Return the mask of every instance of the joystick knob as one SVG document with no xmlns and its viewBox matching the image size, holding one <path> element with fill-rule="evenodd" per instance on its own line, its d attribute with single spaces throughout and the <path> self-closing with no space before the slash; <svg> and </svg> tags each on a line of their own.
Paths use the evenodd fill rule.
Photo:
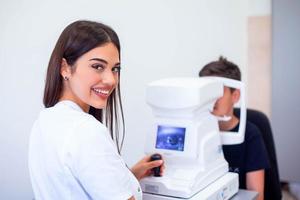
<svg viewBox="0 0 300 200">
<path fill-rule="evenodd" d="M 161 166 L 156 167 L 152 168 L 153 175 L 156 177 L 160 177 L 161 176 L 160 173 Z M 151 161 L 160 160 L 162 159 L 161 155 L 157 154 L 153 154 L 150 159 Z"/>
</svg>

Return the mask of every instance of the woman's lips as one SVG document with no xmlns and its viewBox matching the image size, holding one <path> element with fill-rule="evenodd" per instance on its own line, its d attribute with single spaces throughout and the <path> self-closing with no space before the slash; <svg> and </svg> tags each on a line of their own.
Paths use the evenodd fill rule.
<svg viewBox="0 0 300 200">
<path fill-rule="evenodd" d="M 110 94 L 110 90 L 106 89 L 94 88 L 92 88 L 92 91 L 99 97 L 103 99 L 107 99 L 108 98 Z"/>
</svg>

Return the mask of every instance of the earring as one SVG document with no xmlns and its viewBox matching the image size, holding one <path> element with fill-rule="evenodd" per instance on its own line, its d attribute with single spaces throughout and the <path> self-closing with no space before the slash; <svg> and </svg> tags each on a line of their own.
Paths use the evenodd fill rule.
<svg viewBox="0 0 300 200">
<path fill-rule="evenodd" d="M 65 75 L 64 80 L 68 81 L 70 79 L 66 76 Z"/>
</svg>

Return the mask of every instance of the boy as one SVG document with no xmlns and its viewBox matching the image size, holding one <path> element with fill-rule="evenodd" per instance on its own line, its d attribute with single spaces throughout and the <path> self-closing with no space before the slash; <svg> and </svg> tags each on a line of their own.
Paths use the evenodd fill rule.
<svg viewBox="0 0 300 200">
<path fill-rule="evenodd" d="M 264 169 L 268 168 L 269 166 L 267 154 L 259 129 L 253 124 L 247 121 L 245 131 L 245 138 L 243 144 L 231 145 L 223 145 L 223 150 L 225 158 L 229 164 L 229 171 L 239 173 L 239 180 L 240 188 L 257 191 L 259 193 L 258 200 L 264 200 Z M 230 131 L 237 132 L 239 127 L 239 119 L 234 114 L 234 104 L 239 101 L 240 95 L 240 90 L 224 86 L 224 91 L 223 96 L 216 101 L 212 114 L 224 119 L 228 119 L 219 121 L 219 127 L 221 131 Z M 236 80 L 241 81 L 241 73 L 237 65 L 229 61 L 222 57 L 220 57 L 218 61 L 214 61 L 209 63 L 203 67 L 199 74 L 200 77 L 205 76 L 215 76 L 233 79 Z"/>
</svg>

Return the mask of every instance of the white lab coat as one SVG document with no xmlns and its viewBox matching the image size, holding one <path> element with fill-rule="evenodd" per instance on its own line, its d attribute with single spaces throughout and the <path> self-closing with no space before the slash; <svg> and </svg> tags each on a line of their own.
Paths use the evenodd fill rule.
<svg viewBox="0 0 300 200">
<path fill-rule="evenodd" d="M 36 199 L 49 200 L 59 199 L 64 200 L 124 200 L 134 196 L 136 200 L 142 199 L 142 193 L 138 181 L 127 167 L 124 161 L 119 155 L 106 127 L 89 114 L 84 112 L 78 105 L 71 101 L 61 101 L 53 107 L 44 109 L 35 122 L 31 132 L 29 150 L 29 170 L 34 193 Z"/>
</svg>

